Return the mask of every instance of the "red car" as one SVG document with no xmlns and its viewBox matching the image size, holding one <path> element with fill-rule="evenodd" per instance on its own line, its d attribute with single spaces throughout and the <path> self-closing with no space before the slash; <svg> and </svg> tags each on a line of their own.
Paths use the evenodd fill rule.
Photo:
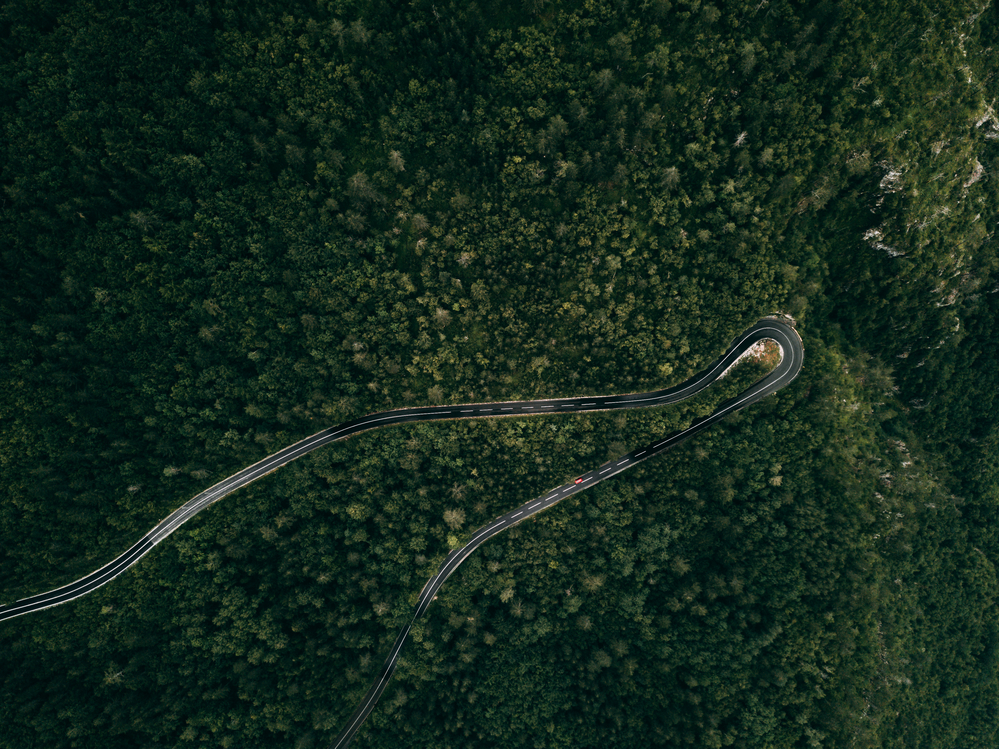
<svg viewBox="0 0 999 749">
<path fill-rule="evenodd" d="M 577 478 L 574 483 L 578 485 L 578 484 L 582 483 L 583 479 L 581 478 Z"/>
</svg>

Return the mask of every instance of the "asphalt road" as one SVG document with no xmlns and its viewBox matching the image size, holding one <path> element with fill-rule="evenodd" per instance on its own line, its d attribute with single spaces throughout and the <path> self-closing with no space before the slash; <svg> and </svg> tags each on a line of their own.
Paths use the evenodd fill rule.
<svg viewBox="0 0 999 749">
<path fill-rule="evenodd" d="M 731 414 L 784 387 L 796 378 L 803 365 L 803 347 L 800 337 L 794 329 L 779 320 L 764 318 L 734 341 L 725 353 L 707 368 L 675 387 L 655 392 L 620 396 L 595 397 L 451 407 L 461 409 L 458 414 L 479 415 L 525 414 L 576 411 L 606 410 L 668 405 L 692 397 L 710 385 L 749 348 L 760 340 L 771 339 L 781 345 L 782 359 L 772 372 L 738 395 L 724 402 L 710 415 L 697 419 L 687 428 L 664 437 L 602 465 L 500 516 L 476 532 L 466 545 L 449 553 L 439 569 L 422 590 L 412 619 L 402 629 L 376 679 L 329 749 L 345 749 L 373 709 L 392 676 L 413 623 L 424 615 L 442 585 L 475 550 L 489 539 L 574 494 L 587 489 L 679 444 Z"/>
<path fill-rule="evenodd" d="M 86 595 L 120 575 L 191 518 L 210 505 L 251 482 L 324 445 L 373 428 L 408 422 L 505 416 L 523 416 L 639 408 L 675 403 L 696 395 L 717 379 L 739 356 L 760 340 L 773 339 L 782 349 L 781 362 L 770 374 L 719 407 L 711 414 L 694 421 L 687 429 L 668 435 L 605 464 L 514 509 L 477 531 L 467 545 L 451 552 L 421 592 L 412 620 L 402 629 L 376 681 L 332 744 L 331 749 L 346 747 L 383 692 L 394 671 L 413 622 L 423 616 L 439 589 L 472 552 L 493 536 L 567 498 L 671 448 L 727 416 L 788 385 L 800 372 L 803 362 L 802 341 L 794 329 L 778 319 L 764 318 L 736 339 L 722 356 L 702 371 L 675 387 L 650 393 L 414 408 L 376 413 L 329 428 L 277 452 L 206 489 L 178 508 L 118 558 L 75 582 L 0 607 L 0 621 L 52 607 Z"/>
</svg>

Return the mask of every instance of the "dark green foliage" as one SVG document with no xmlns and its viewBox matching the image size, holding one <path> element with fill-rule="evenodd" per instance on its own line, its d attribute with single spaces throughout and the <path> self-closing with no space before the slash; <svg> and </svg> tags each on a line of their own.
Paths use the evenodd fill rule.
<svg viewBox="0 0 999 749">
<path fill-rule="evenodd" d="M 996 3 L 751 2 L 283 3 L 88 2 L 13 0 L 0 9 L 0 425 L 0 601 L 61 585 L 109 560 L 191 495 L 283 445 L 363 413 L 406 405 L 644 391 L 682 380 L 719 354 L 737 332 L 776 309 L 795 315 L 806 344 L 806 369 L 794 385 L 666 455 L 566 502 L 484 546 L 444 588 L 355 746 L 486 747 L 695 746 L 994 747 L 997 734 L 997 489 L 996 224 L 999 123 L 995 115 Z M 492 517 L 612 457 L 688 423 L 765 371 L 751 361 L 693 402 L 643 413 L 428 424 L 378 430 L 323 449 L 230 497 L 173 535 L 132 571 L 86 599 L 0 625 L 0 747 L 324 746 L 365 691 L 425 581 L 445 554 Z"/>
</svg>

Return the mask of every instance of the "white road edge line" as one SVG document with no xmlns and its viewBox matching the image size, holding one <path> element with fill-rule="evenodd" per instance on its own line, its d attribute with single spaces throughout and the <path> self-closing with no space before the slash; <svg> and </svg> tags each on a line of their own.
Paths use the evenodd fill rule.
<svg viewBox="0 0 999 749">
<path fill-rule="evenodd" d="M 434 419 L 457 412 L 464 414 L 474 413 L 476 409 L 450 410 L 445 406 L 420 409 L 400 409 L 382 416 L 372 415 L 360 419 L 346 427 L 334 427 L 301 440 L 209 487 L 176 510 L 125 553 L 90 575 L 51 591 L 15 601 L 14 610 L 35 607 L 39 610 L 83 596 L 127 570 L 154 547 L 201 510 L 246 485 L 319 447 L 388 421 L 400 423 Z M 692 383 L 667 392 L 640 398 L 634 395 L 624 396 L 626 400 L 560 404 L 566 408 L 606 405 L 662 405 L 684 400 L 717 379 L 717 372 L 727 370 L 737 359 L 739 350 L 751 337 L 773 339 L 781 350 L 781 362 L 773 371 L 741 394 L 738 400 L 722 410 L 714 412 L 698 427 L 698 431 L 789 383 L 785 376 L 796 368 L 800 371 L 802 362 L 795 349 L 801 348 L 788 334 L 787 326 L 769 327 L 762 320 L 748 331 Z M 479 531 L 427 584 L 436 590 L 478 546 L 482 538 L 512 525 L 512 520 L 525 514 L 525 508 L 510 516 L 501 516 L 495 523 Z M 596 475 L 602 475 L 650 453 L 655 453 L 685 439 L 693 430 L 689 427 L 654 445 L 621 460 L 614 466 L 609 465 Z M 336 746 L 351 740 L 356 725 L 365 720 L 377 700 L 377 695 L 350 723 Z M 388 664 L 393 668 L 410 628 L 409 624 L 392 650 Z M 527 510 L 558 501 L 561 493 L 557 488 L 547 499 L 534 502 Z M 561 489 L 562 496 L 596 477 L 589 476 Z M 379 696 L 389 680 L 383 676 L 375 684 Z M 436 597 L 421 602 L 417 615 L 421 615 Z M 478 408 L 479 414 L 488 414 L 497 408 Z M 540 409 L 556 409 L 554 405 L 539 405 Z M 535 410 L 533 406 L 519 406 L 519 410 Z M 515 410 L 516 407 L 502 407 L 497 410 Z"/>
</svg>

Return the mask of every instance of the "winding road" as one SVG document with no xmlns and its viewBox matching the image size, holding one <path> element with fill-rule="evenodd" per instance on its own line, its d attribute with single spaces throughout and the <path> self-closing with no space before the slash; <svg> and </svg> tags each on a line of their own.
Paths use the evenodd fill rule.
<svg viewBox="0 0 999 749">
<path fill-rule="evenodd" d="M 324 430 L 267 457 L 203 491 L 168 516 L 119 557 L 99 569 L 68 585 L 0 606 L 0 621 L 59 605 L 88 594 L 120 575 L 196 514 L 240 488 L 302 456 L 329 443 L 374 428 L 406 422 L 627 409 L 667 405 L 690 398 L 709 386 L 755 343 L 769 338 L 781 346 L 781 361 L 772 372 L 736 396 L 722 403 L 712 414 L 695 420 L 688 428 L 659 439 L 592 470 L 508 512 L 477 531 L 464 547 L 451 551 L 422 590 L 411 621 L 400 632 L 376 680 L 330 748 L 344 749 L 387 687 L 413 623 L 424 615 L 442 585 L 471 553 L 490 538 L 567 498 L 677 445 L 729 415 L 786 386 L 799 374 L 803 364 L 803 345 L 797 332 L 782 320 L 767 317 L 736 338 L 725 353 L 705 369 L 676 387 L 648 393 L 401 409 L 372 414 Z"/>
</svg>

